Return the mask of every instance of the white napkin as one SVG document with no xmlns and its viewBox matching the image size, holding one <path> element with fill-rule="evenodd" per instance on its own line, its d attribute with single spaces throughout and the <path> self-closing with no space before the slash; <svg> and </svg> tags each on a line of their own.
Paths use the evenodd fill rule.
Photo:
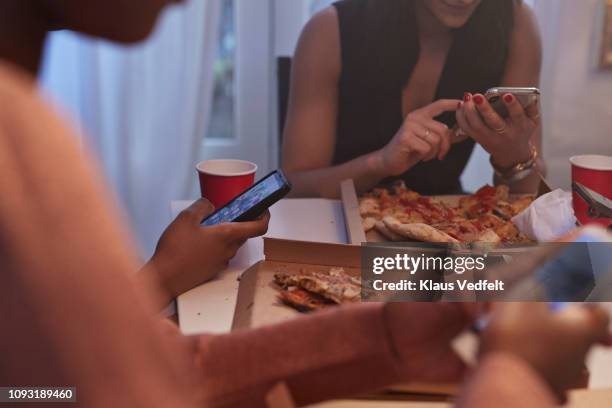
<svg viewBox="0 0 612 408">
<path fill-rule="evenodd" d="M 572 193 L 557 189 L 538 198 L 527 208 L 522 212 L 513 218 L 512 221 L 519 231 L 531 239 L 541 242 L 552 241 L 560 238 L 576 228 L 576 220 L 572 205 Z"/>
</svg>

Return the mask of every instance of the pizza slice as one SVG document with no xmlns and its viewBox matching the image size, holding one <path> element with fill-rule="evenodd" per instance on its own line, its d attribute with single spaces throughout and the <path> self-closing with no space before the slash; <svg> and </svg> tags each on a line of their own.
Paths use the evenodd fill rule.
<svg viewBox="0 0 612 408">
<path fill-rule="evenodd" d="M 386 238 L 394 242 L 400 242 L 405 240 L 406 239 L 402 236 L 392 231 L 387 227 L 383 221 L 377 221 L 375 224 L 375 229 Z"/>
<path fill-rule="evenodd" d="M 493 211 L 494 214 L 497 215 L 505 220 L 509 220 L 523 211 L 534 201 L 534 198 L 530 196 L 523 196 L 511 202 L 503 201 L 498 201 Z"/>
<path fill-rule="evenodd" d="M 515 244 L 524 244 L 533 243 L 533 241 L 528 238 L 520 232 L 512 222 L 508 221 L 494 230 L 499 235 L 503 242 Z"/>
<path fill-rule="evenodd" d="M 438 243 L 459 243 L 459 240 L 440 230 L 429 225 L 420 223 L 408 224 L 401 223 L 400 221 L 393 217 L 385 217 L 383 221 L 386 227 L 393 232 L 403 237 L 425 242 Z"/>
<path fill-rule="evenodd" d="M 277 272 L 274 277 L 276 282 L 283 288 L 294 286 L 315 294 L 319 295 L 337 304 L 359 302 L 361 294 L 361 287 L 360 280 L 349 275 L 339 268 L 331 268 L 330 274 L 302 271 L 295 273 Z"/>
<path fill-rule="evenodd" d="M 534 199 L 535 198 L 530 196 L 526 196 L 518 199 L 514 201 L 510 204 L 512 209 L 512 216 L 516 216 L 517 215 L 523 211 L 533 203 Z"/>
<path fill-rule="evenodd" d="M 379 216 L 381 211 L 380 206 L 378 200 L 372 197 L 366 197 L 359 200 L 359 212 L 362 217 L 374 217 Z"/>
<path fill-rule="evenodd" d="M 376 218 L 372 217 L 367 217 L 362 219 L 362 225 L 363 229 L 366 233 L 375 228 L 377 223 L 378 222 Z"/>
<path fill-rule="evenodd" d="M 509 197 L 509 186 L 501 185 L 493 187 L 487 185 L 480 189 L 474 194 L 460 199 L 460 207 L 467 218 L 476 218 L 481 215 L 492 211 L 496 206 L 499 201 L 508 201 Z"/>
<path fill-rule="evenodd" d="M 434 198 L 423 196 L 406 188 L 404 182 L 399 182 L 387 188 L 377 188 L 360 199 L 360 211 L 365 232 L 375 230 L 390 241 L 416 240 L 431 242 L 454 243 L 459 242 L 472 243 L 485 241 L 490 242 L 524 242 L 529 241 L 517 231 L 510 221 L 515 216 L 531 204 L 534 198 L 527 196 L 513 200 L 510 198 L 509 187 L 502 185 L 493 187 L 485 186 L 472 195 L 463 197 L 455 204 Z"/>
<path fill-rule="evenodd" d="M 327 308 L 336 304 L 317 294 L 309 292 L 300 288 L 294 287 L 279 290 L 278 297 L 281 302 L 301 312 L 307 312 Z"/>
<path fill-rule="evenodd" d="M 498 234 L 494 231 L 490 229 L 488 229 L 480 233 L 474 242 L 479 243 L 500 243 L 502 240 Z"/>
</svg>

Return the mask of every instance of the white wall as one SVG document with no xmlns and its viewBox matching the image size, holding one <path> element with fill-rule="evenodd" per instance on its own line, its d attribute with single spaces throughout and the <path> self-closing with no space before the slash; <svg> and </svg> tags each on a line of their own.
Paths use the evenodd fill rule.
<svg viewBox="0 0 612 408">
<path fill-rule="evenodd" d="M 542 8 L 538 10 L 542 20 L 551 15 L 556 16 L 556 24 L 552 27 L 548 26 L 551 22 L 544 21 L 545 37 L 545 65 L 543 75 L 544 108 L 545 112 L 544 155 L 548 165 L 548 181 L 552 186 L 570 189 L 570 168 L 568 160 L 572 155 L 590 153 L 612 155 L 612 71 L 600 71 L 597 67 L 596 60 L 598 56 L 603 15 L 602 0 L 539 0 Z"/>
<path fill-rule="evenodd" d="M 299 36 L 304 25 L 309 20 L 310 0 L 274 0 L 274 50 L 276 56 L 292 56 L 294 52 Z"/>
</svg>

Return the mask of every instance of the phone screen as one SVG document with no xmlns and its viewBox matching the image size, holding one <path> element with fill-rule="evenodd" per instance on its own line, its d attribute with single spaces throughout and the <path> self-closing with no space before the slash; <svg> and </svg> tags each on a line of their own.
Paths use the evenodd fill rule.
<svg viewBox="0 0 612 408">
<path fill-rule="evenodd" d="M 611 243 L 585 229 L 572 243 L 566 244 L 561 252 L 538 269 L 535 274 L 536 280 L 544 286 L 550 299 L 563 299 L 569 301 L 584 301 L 586 297 L 596 289 L 601 290 L 609 290 L 601 284 L 607 282 L 612 269 L 612 260 Z"/>
<path fill-rule="evenodd" d="M 234 221 L 249 210 L 276 192 L 285 187 L 285 179 L 279 172 L 275 172 L 270 175 L 233 200 L 228 204 L 214 213 L 203 221 L 202 225 L 208 226 L 226 223 L 230 223 Z"/>
<path fill-rule="evenodd" d="M 552 258 L 536 269 L 534 276 L 537 283 L 544 287 L 551 310 L 558 311 L 563 309 L 573 302 L 590 301 L 608 301 L 612 296 L 612 285 L 607 283 L 608 279 L 612 274 L 612 244 L 609 237 L 604 236 L 599 232 L 594 233 L 587 228 L 575 238 L 572 243 L 566 243 L 561 251 Z M 478 319 L 475 325 L 477 331 L 483 330 L 488 323 L 489 316 Z M 588 299 L 589 294 L 594 297 Z"/>
<path fill-rule="evenodd" d="M 506 105 L 503 101 L 503 96 L 507 93 L 513 94 L 525 109 L 526 108 L 533 104 L 538 102 L 540 95 L 539 89 L 535 88 L 524 88 L 502 87 L 488 89 L 485 96 L 495 111 L 503 118 L 507 118 L 509 114 L 507 110 Z"/>
</svg>

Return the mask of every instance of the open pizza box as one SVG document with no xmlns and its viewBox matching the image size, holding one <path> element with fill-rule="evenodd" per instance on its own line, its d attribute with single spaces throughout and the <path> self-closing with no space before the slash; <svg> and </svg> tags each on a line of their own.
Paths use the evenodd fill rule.
<svg viewBox="0 0 612 408">
<path fill-rule="evenodd" d="M 362 245 L 354 245 L 321 243 L 264 238 L 264 260 L 259 262 L 244 272 L 240 279 L 237 301 L 231 330 L 256 328 L 297 318 L 305 315 L 281 303 L 277 296 L 278 292 L 274 279 L 275 272 L 297 272 L 306 270 L 328 274 L 331 268 L 341 268 L 348 274 L 355 277 L 360 276 L 361 268 Z M 376 398 L 432 400 L 443 400 L 455 394 L 458 389 L 458 384 L 405 384 L 391 388 L 383 395 L 377 393 Z M 468 335 L 457 338 L 455 347 L 467 362 L 473 361 L 477 344 L 474 335 Z"/>
<path fill-rule="evenodd" d="M 346 273 L 355 276 L 360 276 L 361 246 L 286 240 L 271 238 L 264 238 L 264 260 L 257 263 L 242 274 L 240 281 L 237 301 L 232 326 L 232 330 L 255 328 L 292 319 L 301 314 L 297 311 L 278 302 L 274 278 L 275 272 L 298 272 L 303 269 L 315 272 L 327 273 L 331 267 L 342 267 Z"/>
<path fill-rule="evenodd" d="M 388 241 L 383 235 L 374 230 L 365 232 L 363 226 L 359 208 L 359 200 L 353 180 L 349 179 L 341 183 L 341 197 L 344 216 L 348 239 L 351 244 L 360 245 L 364 243 L 379 243 Z M 432 198 L 439 200 L 448 205 L 455 206 L 464 195 L 447 195 L 445 196 L 432 196 Z M 537 198 L 552 191 L 551 189 L 543 178 L 541 178 L 539 188 L 534 198 Z M 511 195 L 512 199 L 520 198 L 525 195 Z"/>
</svg>

